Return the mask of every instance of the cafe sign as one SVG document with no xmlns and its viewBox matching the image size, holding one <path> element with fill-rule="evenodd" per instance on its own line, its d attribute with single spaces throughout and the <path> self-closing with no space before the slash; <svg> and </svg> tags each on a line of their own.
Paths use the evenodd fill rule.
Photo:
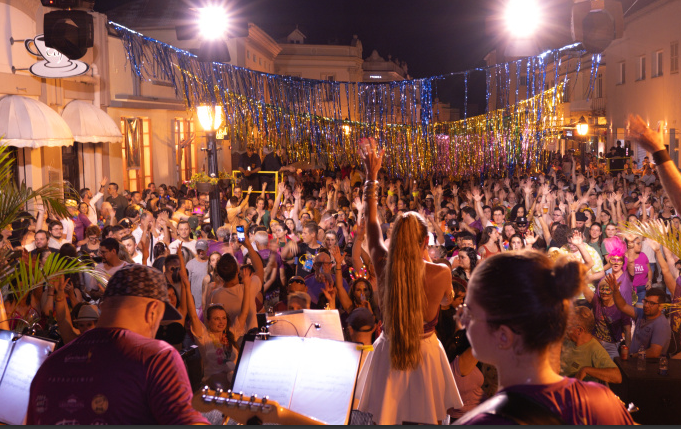
<svg viewBox="0 0 681 429">
<path fill-rule="evenodd" d="M 33 39 L 26 39 L 24 42 L 26 50 L 33 55 L 43 59 L 32 65 L 29 70 L 34 76 L 45 78 L 64 78 L 76 76 L 86 73 L 89 69 L 89 65 L 81 61 L 70 59 L 57 50 L 46 46 L 44 39 L 44 35 L 40 34 Z"/>
</svg>

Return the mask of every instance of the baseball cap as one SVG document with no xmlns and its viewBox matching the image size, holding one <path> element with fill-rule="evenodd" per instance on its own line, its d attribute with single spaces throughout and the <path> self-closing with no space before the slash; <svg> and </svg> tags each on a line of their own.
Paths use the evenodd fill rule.
<svg viewBox="0 0 681 429">
<path fill-rule="evenodd" d="M 199 221 L 197 216 L 189 216 L 187 220 L 191 231 L 194 231 L 198 227 Z"/>
<path fill-rule="evenodd" d="M 200 250 L 207 251 L 209 246 L 207 241 L 202 239 L 203 240 L 198 240 L 195 247 L 197 251 Z"/>
<path fill-rule="evenodd" d="M 131 264 L 120 269 L 110 278 L 104 293 L 104 298 L 116 296 L 129 296 L 156 299 L 165 303 L 165 311 L 162 320 L 181 320 L 182 316 L 169 302 L 167 285 L 164 274 L 153 268 L 137 264 Z"/>
<path fill-rule="evenodd" d="M 78 313 L 77 318 L 74 319 L 75 322 L 86 321 L 95 321 L 99 319 L 99 313 L 98 308 L 94 305 L 82 305 Z"/>
<path fill-rule="evenodd" d="M 449 230 L 453 231 L 458 229 L 459 225 L 458 221 L 456 219 L 452 219 L 447 222 L 447 226 L 449 229 Z"/>
<path fill-rule="evenodd" d="M 353 310 L 348 317 L 347 320 L 348 325 L 355 331 L 362 332 L 369 332 L 374 328 L 375 324 L 375 318 L 372 312 L 368 309 L 364 307 L 358 307 Z"/>
<path fill-rule="evenodd" d="M 68 207 L 78 208 L 78 204 L 75 200 L 71 199 L 67 199 L 65 202 L 65 206 Z"/>
<path fill-rule="evenodd" d="M 526 225 L 529 223 L 527 218 L 524 216 L 520 216 L 516 218 L 516 224 L 519 225 Z"/>
<path fill-rule="evenodd" d="M 434 199 L 433 195 L 429 194 L 424 198 L 427 199 L 431 199 L 435 200 Z"/>
<path fill-rule="evenodd" d="M 124 219 L 119 222 L 119 225 L 125 228 L 131 228 L 132 224 L 129 219 Z"/>
</svg>

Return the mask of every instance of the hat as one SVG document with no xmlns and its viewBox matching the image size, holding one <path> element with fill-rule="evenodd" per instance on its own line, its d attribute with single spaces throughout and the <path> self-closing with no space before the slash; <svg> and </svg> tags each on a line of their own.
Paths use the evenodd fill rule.
<svg viewBox="0 0 681 429">
<path fill-rule="evenodd" d="M 197 216 L 189 216 L 187 220 L 191 231 L 195 231 L 199 224 L 199 221 Z"/>
<path fill-rule="evenodd" d="M 427 199 L 431 199 L 435 200 L 434 199 L 433 195 L 429 194 L 424 198 Z"/>
<path fill-rule="evenodd" d="M 587 220 L 587 216 L 582 212 L 576 212 L 575 215 L 575 220 L 584 222 Z"/>
<path fill-rule="evenodd" d="M 78 208 L 78 204 L 75 200 L 71 199 L 67 199 L 65 202 L 65 206 L 68 207 Z"/>
<path fill-rule="evenodd" d="M 452 231 L 457 230 L 459 227 L 459 223 L 456 219 L 452 219 L 447 222 L 447 227 Z"/>
<path fill-rule="evenodd" d="M 364 307 L 356 307 L 350 314 L 347 319 L 347 323 L 354 331 L 363 332 L 369 332 L 374 328 L 375 324 L 375 318 L 372 312 L 368 309 Z"/>
<path fill-rule="evenodd" d="M 527 218 L 524 216 L 518 216 L 515 221 L 517 225 L 526 225 L 529 223 Z"/>
<path fill-rule="evenodd" d="M 162 320 L 181 320 L 183 316 L 169 303 L 168 290 L 164 274 L 153 268 L 137 264 L 131 264 L 120 269 L 110 278 L 104 293 L 104 298 L 116 296 L 127 296 L 148 298 L 160 300 L 165 303 L 165 311 Z"/>
<path fill-rule="evenodd" d="M 99 312 L 98 308 L 94 305 L 86 305 L 81 306 L 78 313 L 77 318 L 74 319 L 75 322 L 86 321 L 95 321 L 99 319 Z"/>
<path fill-rule="evenodd" d="M 201 239 L 203 240 L 198 240 L 195 247 L 198 252 L 200 250 L 207 251 L 209 246 L 208 243 L 208 242 L 209 241 Z"/>
<path fill-rule="evenodd" d="M 294 276 L 290 278 L 288 282 L 289 285 L 293 283 L 294 282 L 300 282 L 304 284 L 305 284 L 305 281 L 303 277 L 299 276 Z"/>
<path fill-rule="evenodd" d="M 119 223 L 119 225 L 125 228 L 129 228 L 132 226 L 132 222 L 128 219 L 127 218 L 122 220 Z"/>
</svg>

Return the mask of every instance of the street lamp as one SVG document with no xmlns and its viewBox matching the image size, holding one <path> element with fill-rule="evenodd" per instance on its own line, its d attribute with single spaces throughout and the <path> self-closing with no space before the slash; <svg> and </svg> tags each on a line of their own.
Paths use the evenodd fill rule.
<svg viewBox="0 0 681 429">
<path fill-rule="evenodd" d="M 224 120 L 224 114 L 221 106 L 215 106 L 203 105 L 198 107 L 197 112 L 200 124 L 206 133 L 207 144 L 207 148 L 202 148 L 207 152 L 208 168 L 208 175 L 212 178 L 218 178 L 218 151 L 222 149 L 217 147 L 216 133 Z M 220 199 L 218 186 L 214 186 L 209 194 L 210 212 L 210 217 L 213 233 L 216 234 L 218 229 L 222 224 L 220 208 Z"/>
<path fill-rule="evenodd" d="M 539 51 L 539 47 L 536 40 L 535 35 L 540 23 L 541 17 L 541 9 L 536 0 L 508 0 L 503 14 L 508 37 L 505 51 L 505 55 L 511 57 L 520 57 L 536 55 Z"/>
<path fill-rule="evenodd" d="M 583 137 L 587 135 L 588 131 L 588 123 L 583 116 L 581 116 L 576 126 L 578 135 Z M 586 140 L 584 137 L 580 143 L 581 145 L 581 160 L 582 174 L 585 174 L 585 164 L 586 160 L 585 156 L 586 148 Z"/>
</svg>

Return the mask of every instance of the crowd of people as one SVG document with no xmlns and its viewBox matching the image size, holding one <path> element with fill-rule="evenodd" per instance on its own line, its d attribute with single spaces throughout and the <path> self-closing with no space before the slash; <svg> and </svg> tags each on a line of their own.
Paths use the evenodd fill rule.
<svg viewBox="0 0 681 429">
<path fill-rule="evenodd" d="M 41 210 L 3 234 L 3 246 L 29 253 L 43 263 L 51 253 L 83 260 L 110 277 L 107 288 L 88 275 L 72 275 L 23 296 L 4 295 L 4 306 L 13 330 L 32 323 L 60 338 L 59 349 L 40 369 L 31 389 L 28 423 L 90 422 L 125 423 L 198 423 L 206 421 L 188 405 L 192 387 L 207 385 L 230 388 L 243 336 L 258 326 L 256 314 L 305 309 L 338 309 L 347 340 L 374 346 L 363 361 L 357 389 L 358 409 L 371 414 L 374 423 L 441 423 L 451 419 L 476 425 L 519 421 L 511 415 L 480 408 L 486 399 L 503 395 L 531 402 L 565 423 L 627 424 L 634 421 L 607 385 L 621 382 L 622 375 L 613 361 L 625 344 L 635 356 L 681 358 L 681 317 L 663 313 L 661 304 L 681 302 L 680 260 L 664 244 L 624 232 L 620 222 L 656 220 L 677 234 L 680 230 L 678 170 L 661 154 L 657 136 L 638 119 L 632 117 L 631 138 L 654 156 L 639 168 L 629 163 L 620 171 L 610 171 L 604 158 L 589 153 L 584 171 L 574 154 L 552 153 L 545 170 L 529 174 L 458 181 L 447 178 L 413 179 L 390 178 L 382 167 L 382 155 L 373 140 L 361 142 L 364 164 L 331 170 L 296 170 L 287 166 L 280 153 L 268 150 L 263 160 L 251 146 L 242 157 L 233 186 L 220 190 L 222 227 L 212 230 L 209 196 L 186 186 L 149 185 L 141 192 L 128 192 L 104 178 L 96 191 L 82 188 L 79 200 L 66 200 L 71 217 L 59 218 Z M 82 386 L 63 376 L 65 369 L 86 380 L 89 371 L 80 359 L 100 358 L 96 370 L 109 375 L 107 392 L 95 390 L 91 377 Z M 177 352 L 198 345 L 202 364 L 198 374 L 187 372 Z M 150 411 L 141 408 L 139 394 L 126 394 L 140 384 L 154 393 Z M 76 409 L 44 405 L 66 398 L 71 391 L 87 405 Z M 125 378 L 114 368 L 128 361 L 136 362 Z M 97 412 L 95 399 L 115 410 L 117 414 Z M 259 171 L 280 171 L 278 178 Z"/>
</svg>

